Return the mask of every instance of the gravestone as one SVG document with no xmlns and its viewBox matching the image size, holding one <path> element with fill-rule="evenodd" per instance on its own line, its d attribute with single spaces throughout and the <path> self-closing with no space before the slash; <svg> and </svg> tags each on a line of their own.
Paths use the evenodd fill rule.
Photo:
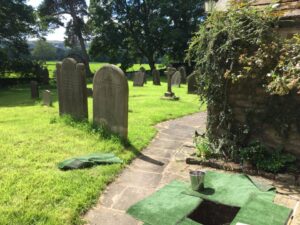
<svg viewBox="0 0 300 225">
<path fill-rule="evenodd" d="M 65 58 L 62 63 L 57 63 L 56 68 L 57 79 L 57 83 L 59 102 L 59 109 L 60 115 L 68 114 L 77 119 L 84 119 L 88 118 L 88 114 L 87 97 L 85 67 L 83 63 L 77 63 L 74 59 L 70 58 Z"/>
<path fill-rule="evenodd" d="M 193 94 L 197 93 L 198 87 L 197 89 L 196 75 L 194 71 L 193 73 L 188 76 L 187 78 L 188 94 Z"/>
<path fill-rule="evenodd" d="M 186 84 L 187 74 L 186 76 L 186 71 L 185 67 L 181 67 L 180 66 L 179 71 L 181 75 L 181 82 L 182 84 Z"/>
<path fill-rule="evenodd" d="M 158 70 L 154 69 L 152 72 L 153 80 L 153 85 L 161 85 L 160 82 L 160 72 Z"/>
<path fill-rule="evenodd" d="M 50 84 L 49 83 L 49 72 L 47 68 L 45 68 L 41 71 L 43 71 L 42 74 L 42 83 L 46 85 Z"/>
<path fill-rule="evenodd" d="M 144 67 L 141 67 L 140 70 L 143 74 L 144 72 L 144 84 L 147 84 L 147 75 L 146 71 Z"/>
<path fill-rule="evenodd" d="M 52 106 L 52 98 L 51 91 L 49 90 L 45 90 L 43 93 L 43 105 L 50 106 Z"/>
<path fill-rule="evenodd" d="M 87 88 L 87 96 L 89 97 L 93 97 L 93 89 L 91 88 Z"/>
<path fill-rule="evenodd" d="M 171 79 L 171 85 L 174 86 L 180 87 L 181 81 L 181 75 L 179 71 L 176 71 L 173 75 Z"/>
<path fill-rule="evenodd" d="M 144 74 L 142 71 L 139 71 L 134 74 L 133 82 L 133 86 L 142 87 L 143 87 L 144 83 L 145 72 Z"/>
<path fill-rule="evenodd" d="M 94 123 L 99 125 L 103 125 L 110 129 L 113 133 L 117 133 L 122 137 L 127 139 L 128 131 L 128 100 L 129 92 L 127 79 L 123 71 L 119 68 L 113 65 L 107 65 L 98 70 L 94 77 L 93 84 L 93 117 Z"/>
<path fill-rule="evenodd" d="M 164 96 L 163 99 L 174 100 L 179 100 L 179 98 L 175 96 L 175 95 L 172 91 L 172 87 L 171 83 L 172 77 L 176 72 L 176 69 L 172 67 L 167 67 L 167 71 L 166 69 L 165 74 L 167 77 L 168 87 L 167 91 Z"/>
<path fill-rule="evenodd" d="M 38 82 L 36 81 L 32 81 L 30 82 L 31 92 L 31 97 L 32 99 L 36 99 L 39 98 L 39 93 Z"/>
</svg>

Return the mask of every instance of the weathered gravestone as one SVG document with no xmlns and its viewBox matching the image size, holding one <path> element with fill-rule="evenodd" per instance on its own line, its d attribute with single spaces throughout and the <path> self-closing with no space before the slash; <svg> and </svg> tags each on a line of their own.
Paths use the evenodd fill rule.
<svg viewBox="0 0 300 225">
<path fill-rule="evenodd" d="M 181 75 L 181 82 L 182 84 L 186 84 L 187 74 L 186 76 L 186 71 L 185 67 L 181 67 L 180 66 L 179 71 Z"/>
<path fill-rule="evenodd" d="M 38 82 L 36 81 L 32 81 L 30 82 L 31 92 L 31 97 L 32 99 L 36 99 L 39 98 L 39 93 Z"/>
<path fill-rule="evenodd" d="M 154 69 L 152 72 L 153 80 L 153 85 L 161 85 L 160 82 L 160 72 L 158 70 Z"/>
<path fill-rule="evenodd" d="M 89 97 L 93 97 L 93 89 L 91 88 L 87 88 L 87 96 Z"/>
<path fill-rule="evenodd" d="M 133 82 L 133 86 L 142 87 L 143 87 L 144 83 L 144 81 L 145 73 L 144 73 L 140 71 L 136 72 L 134 75 Z"/>
<path fill-rule="evenodd" d="M 43 93 L 43 105 L 50 106 L 52 106 L 52 98 L 51 91 L 49 90 L 45 90 Z"/>
<path fill-rule="evenodd" d="M 189 94 L 193 94 L 197 93 L 198 88 L 197 86 L 196 77 L 196 73 L 194 72 L 187 77 L 188 95 Z"/>
<path fill-rule="evenodd" d="M 147 75 L 146 71 L 144 67 L 141 67 L 140 70 L 143 74 L 144 72 L 144 84 L 147 84 Z"/>
<path fill-rule="evenodd" d="M 95 124 L 101 125 L 105 126 L 113 132 L 119 134 L 122 138 L 127 138 L 128 132 L 128 98 L 129 94 L 128 85 L 127 79 L 123 71 L 119 68 L 113 65 L 107 65 L 98 70 L 94 77 L 93 84 L 93 119 Z"/>
<path fill-rule="evenodd" d="M 172 76 L 176 73 L 176 69 L 172 67 L 167 67 L 167 71 L 166 69 L 165 74 L 167 77 L 168 87 L 167 91 L 164 96 L 163 99 L 174 100 L 179 100 L 179 98 L 175 96 L 175 95 L 172 91 L 172 87 L 171 82 Z"/>
<path fill-rule="evenodd" d="M 70 58 L 65 58 L 62 63 L 57 63 L 56 68 L 57 79 L 57 83 L 59 102 L 59 109 L 60 115 L 68 114 L 77 119 L 84 119 L 88 118 L 88 114 L 87 97 L 85 67 L 82 63 L 78 63 L 74 59 Z"/>
<path fill-rule="evenodd" d="M 180 87 L 181 81 L 181 75 L 179 71 L 176 71 L 173 75 L 171 79 L 171 85 L 174 86 Z"/>
<path fill-rule="evenodd" d="M 49 83 L 49 72 L 47 68 L 45 68 L 41 71 L 43 71 L 42 74 L 42 83 L 46 85 L 50 84 Z"/>
</svg>

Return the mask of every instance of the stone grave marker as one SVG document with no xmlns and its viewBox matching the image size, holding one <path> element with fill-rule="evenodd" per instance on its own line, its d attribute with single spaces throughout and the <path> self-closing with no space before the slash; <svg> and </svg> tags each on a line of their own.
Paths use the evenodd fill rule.
<svg viewBox="0 0 300 225">
<path fill-rule="evenodd" d="M 43 105 L 50 106 L 52 106 L 52 97 L 51 92 L 50 90 L 47 90 L 43 91 Z"/>
<path fill-rule="evenodd" d="M 133 86 L 142 87 L 143 87 L 144 83 L 144 78 L 145 80 L 144 76 L 145 78 L 145 73 L 141 72 L 143 71 L 139 71 L 134 74 L 133 82 Z"/>
<path fill-rule="evenodd" d="M 179 68 L 179 71 L 181 75 L 181 82 L 182 84 L 186 84 L 187 74 L 186 76 L 186 71 L 185 66 L 184 68 L 183 66 Z"/>
<path fill-rule="evenodd" d="M 62 63 L 57 63 L 56 68 L 57 79 L 57 83 L 59 102 L 59 109 L 60 115 L 68 114 L 77 119 L 84 119 L 88 118 L 87 94 L 86 85 L 86 81 L 85 66 L 81 63 L 77 63 L 74 59 L 70 58 L 65 58 Z"/>
<path fill-rule="evenodd" d="M 167 67 L 167 71 L 166 69 L 165 74 L 167 77 L 168 87 L 167 91 L 162 99 L 173 100 L 179 100 L 179 98 L 175 96 L 175 95 L 172 91 L 172 87 L 171 83 L 172 77 L 176 72 L 177 70 L 175 68 L 171 67 Z"/>
<path fill-rule="evenodd" d="M 171 79 L 171 85 L 174 86 L 180 87 L 181 81 L 181 75 L 179 71 L 176 71 L 173 75 Z"/>
<path fill-rule="evenodd" d="M 194 71 L 193 73 L 188 76 L 187 78 L 188 94 L 193 94 L 197 93 L 198 87 L 197 89 L 196 75 Z"/>
<path fill-rule="evenodd" d="M 42 83 L 46 85 L 50 84 L 49 83 L 49 72 L 47 68 L 45 68 L 41 71 L 43 71 L 42 74 Z"/>
<path fill-rule="evenodd" d="M 153 80 L 153 85 L 161 85 L 160 82 L 160 72 L 158 70 L 154 69 L 152 72 Z"/>
<path fill-rule="evenodd" d="M 39 91 L 38 82 L 36 81 L 32 81 L 30 82 L 31 92 L 31 97 L 32 99 L 36 99 L 39 98 Z"/>
<path fill-rule="evenodd" d="M 93 84 L 93 117 L 94 123 L 100 125 L 104 125 L 114 133 L 120 134 L 119 135 L 124 138 L 127 138 L 128 134 L 128 104 L 129 92 L 127 79 L 123 71 L 119 68 L 113 65 L 107 65 L 98 70 L 94 77 Z"/>
</svg>

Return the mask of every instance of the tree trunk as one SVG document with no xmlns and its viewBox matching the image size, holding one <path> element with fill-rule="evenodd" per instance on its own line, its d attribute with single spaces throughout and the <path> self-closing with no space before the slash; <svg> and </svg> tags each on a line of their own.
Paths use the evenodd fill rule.
<svg viewBox="0 0 300 225">
<path fill-rule="evenodd" d="M 149 57 L 148 58 L 148 62 L 151 70 L 152 72 L 155 68 L 156 70 L 155 66 L 155 62 L 153 58 L 153 56 Z"/>
<path fill-rule="evenodd" d="M 90 69 L 89 62 L 89 58 L 86 48 L 84 41 L 84 40 L 81 33 L 77 35 L 79 36 L 78 37 L 80 44 L 83 58 L 84 66 L 85 64 L 86 73 L 87 77 L 92 77 L 92 73 Z"/>
</svg>

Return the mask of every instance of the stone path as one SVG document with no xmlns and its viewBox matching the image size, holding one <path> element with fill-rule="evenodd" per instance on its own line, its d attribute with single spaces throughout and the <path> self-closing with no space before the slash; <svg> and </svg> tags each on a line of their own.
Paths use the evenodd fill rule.
<svg viewBox="0 0 300 225">
<path fill-rule="evenodd" d="M 161 123 L 156 126 L 158 130 L 158 134 L 144 151 L 142 155 L 133 161 L 107 189 L 102 195 L 98 204 L 87 213 L 84 217 L 88 225 L 142 225 L 143 223 L 126 214 L 126 210 L 132 205 L 150 195 L 157 190 L 173 180 L 177 179 L 185 181 L 189 181 L 188 174 L 189 171 L 198 169 L 215 170 L 198 166 L 186 165 L 185 158 L 194 152 L 193 142 L 192 138 L 196 129 L 200 133 L 205 132 L 206 114 L 203 112 L 173 120 Z M 281 193 L 277 195 L 275 201 L 279 204 L 292 208 L 295 206 L 297 198 L 300 198 L 300 190 L 294 187 L 287 186 L 283 184 L 275 184 L 279 189 Z M 292 224 L 293 225 L 300 225 L 300 207 Z"/>
</svg>

